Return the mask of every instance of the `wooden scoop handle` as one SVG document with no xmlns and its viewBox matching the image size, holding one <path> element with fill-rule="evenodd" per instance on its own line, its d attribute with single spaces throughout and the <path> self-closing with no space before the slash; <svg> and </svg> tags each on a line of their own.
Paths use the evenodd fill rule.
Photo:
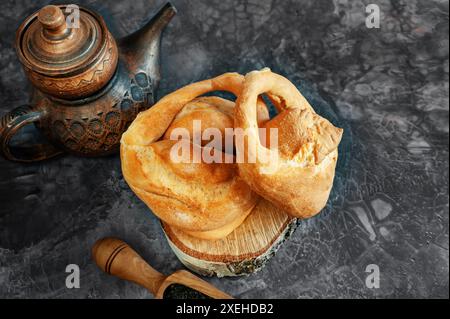
<svg viewBox="0 0 450 319">
<path fill-rule="evenodd" d="M 154 269 L 147 263 L 126 243 L 120 239 L 112 238 L 103 238 L 96 242 L 92 249 L 92 257 L 101 270 L 107 273 L 138 284 L 146 288 L 155 296 L 166 277 Z"/>
</svg>

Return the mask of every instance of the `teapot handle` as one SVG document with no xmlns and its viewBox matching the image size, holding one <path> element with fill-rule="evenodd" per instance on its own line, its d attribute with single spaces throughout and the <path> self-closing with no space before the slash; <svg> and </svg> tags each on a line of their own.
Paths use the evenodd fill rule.
<svg viewBox="0 0 450 319">
<path fill-rule="evenodd" d="M 12 137 L 24 126 L 38 121 L 42 119 L 44 115 L 44 110 L 34 108 L 28 105 L 22 105 L 5 114 L 0 120 L 0 153 L 8 160 L 19 162 L 34 162 L 50 158 L 61 154 L 62 152 L 49 143 L 45 144 L 38 144 L 27 147 L 11 147 L 9 143 Z"/>
</svg>

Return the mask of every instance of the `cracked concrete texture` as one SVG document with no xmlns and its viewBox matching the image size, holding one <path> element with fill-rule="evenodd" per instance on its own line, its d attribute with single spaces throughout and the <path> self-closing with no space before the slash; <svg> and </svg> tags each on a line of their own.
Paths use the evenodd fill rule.
<svg viewBox="0 0 450 319">
<path fill-rule="evenodd" d="M 302 1 L 236 1 L 175 1 L 179 13 L 165 32 L 162 47 L 162 79 L 158 98 L 188 83 L 229 71 L 245 72 L 267 66 L 293 80 L 319 112 L 346 129 L 335 185 L 328 206 L 319 216 L 304 221 L 262 271 L 248 277 L 207 280 L 238 298 L 295 298 L 448 297 L 449 223 L 448 168 L 449 116 L 448 1 L 403 0 L 355 1 L 340 0 Z M 118 156 L 88 160 L 68 156 L 41 163 L 23 165 L 0 160 L 0 298 L 151 298 L 143 288 L 108 276 L 99 271 L 90 258 L 90 247 L 99 237 L 113 235 L 127 240 L 158 270 L 169 273 L 183 267 L 167 245 L 157 220 L 129 189 L 122 177 Z M 14 32 L 24 17 L 49 2 L 44 0 L 3 1 L 0 16 L 0 114 L 28 100 L 27 83 L 13 48 Z M 104 14 L 113 34 L 120 36 L 137 29 L 163 1 L 91 1 L 78 1 Z M 367 29 L 364 24 L 365 6 L 370 3 L 378 3 L 381 13 L 381 29 Z M 72 262 L 81 267 L 81 288 L 70 290 L 65 287 L 65 266 Z M 380 289 L 368 289 L 365 284 L 367 264 L 377 264 L 381 269 Z"/>
</svg>

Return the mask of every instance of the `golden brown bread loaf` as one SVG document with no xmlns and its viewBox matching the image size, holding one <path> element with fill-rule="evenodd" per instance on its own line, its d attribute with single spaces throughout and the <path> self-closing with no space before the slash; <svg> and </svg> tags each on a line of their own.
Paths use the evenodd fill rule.
<svg viewBox="0 0 450 319">
<path fill-rule="evenodd" d="M 244 77 L 236 73 L 228 73 L 215 78 L 191 84 L 168 95 L 147 111 L 140 113 L 121 139 L 121 156 L 123 175 L 133 191 L 166 223 L 193 236 L 206 239 L 218 239 L 226 236 L 243 222 L 260 198 L 258 194 L 293 216 L 303 218 L 315 215 L 325 206 L 332 186 L 337 158 L 337 148 L 342 136 L 342 129 L 336 128 L 327 120 L 319 116 L 293 84 L 283 77 L 266 69 L 249 73 Z M 201 121 L 201 129 L 216 128 L 221 132 L 222 144 L 217 150 L 221 159 L 231 156 L 232 163 L 219 163 L 193 162 L 192 153 L 210 149 L 209 140 L 192 140 L 194 121 Z M 225 149 L 226 129 L 233 127 L 248 130 L 239 137 L 243 144 L 234 136 L 234 150 Z M 212 91 L 230 91 L 238 97 L 236 103 L 217 97 L 198 97 Z M 171 154 L 175 146 L 181 145 L 191 151 L 183 162 L 173 161 Z M 260 96 L 265 93 L 280 113 L 270 120 L 268 112 Z M 186 129 L 189 135 L 178 141 L 177 129 Z M 275 129 L 277 133 L 276 140 L 270 133 L 270 129 Z M 261 135 L 260 128 L 266 128 L 266 132 Z M 277 149 L 268 148 L 277 144 Z"/>
<path fill-rule="evenodd" d="M 337 157 L 337 148 L 342 136 L 343 130 L 335 127 L 327 120 L 317 115 L 307 101 L 290 81 L 280 75 L 273 73 L 267 68 L 260 71 L 254 71 L 246 75 L 243 89 L 237 100 L 235 111 L 235 127 L 241 127 L 248 130 L 244 137 L 245 145 L 236 144 L 236 157 L 242 156 L 247 159 L 254 155 L 257 160 L 253 163 L 247 161 L 238 163 L 240 176 L 247 182 L 254 191 L 295 217 L 303 218 L 310 217 L 318 213 L 326 204 L 333 182 Z M 255 101 L 258 96 L 266 92 L 280 113 L 263 126 L 267 129 L 274 128 L 278 130 L 278 149 L 268 150 L 272 142 L 269 135 L 270 131 L 266 131 L 266 146 L 261 142 L 258 132 Z M 247 146 L 255 145 L 254 149 Z M 270 161 L 262 160 L 269 157 Z"/>
<path fill-rule="evenodd" d="M 242 87 L 244 77 L 236 73 L 228 73 L 213 79 L 191 84 L 168 95 L 147 111 L 140 113 L 122 137 L 121 144 L 121 159 L 124 178 L 137 196 L 147 204 L 158 217 L 173 226 L 200 238 L 213 239 L 224 237 L 242 223 L 260 198 L 238 175 L 236 163 L 183 163 L 173 162 L 170 157 L 170 152 L 176 141 L 168 139 L 175 128 L 191 129 L 193 120 L 200 119 L 203 127 L 215 127 L 222 131 L 228 126 L 233 127 L 233 102 L 215 97 L 196 98 L 210 91 L 228 91 L 238 95 Z M 268 111 L 260 101 L 258 105 L 258 117 L 260 121 L 268 121 Z M 190 140 L 183 140 L 192 151 L 203 147 Z"/>
</svg>

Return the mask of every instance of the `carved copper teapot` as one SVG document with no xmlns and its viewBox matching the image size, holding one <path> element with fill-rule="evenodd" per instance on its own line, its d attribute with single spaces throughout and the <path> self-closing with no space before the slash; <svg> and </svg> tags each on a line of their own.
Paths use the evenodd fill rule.
<svg viewBox="0 0 450 319">
<path fill-rule="evenodd" d="M 142 28 L 134 33 L 116 41 L 110 34 L 102 17 L 92 11 L 79 7 L 77 24 L 73 26 L 69 25 L 67 5 L 47 6 L 27 18 L 18 29 L 16 36 L 16 48 L 19 59 L 33 88 L 30 105 L 20 106 L 7 114 L 0 120 L 0 150 L 7 159 L 22 162 L 30 162 L 46 159 L 65 152 L 83 156 L 99 156 L 111 154 L 118 150 L 121 135 L 139 112 L 154 104 L 155 89 L 160 82 L 159 65 L 159 52 L 161 32 L 175 14 L 175 9 L 169 2 Z M 20 128 L 33 122 L 50 142 L 26 147 L 13 147 L 9 145 L 12 137 Z"/>
</svg>

